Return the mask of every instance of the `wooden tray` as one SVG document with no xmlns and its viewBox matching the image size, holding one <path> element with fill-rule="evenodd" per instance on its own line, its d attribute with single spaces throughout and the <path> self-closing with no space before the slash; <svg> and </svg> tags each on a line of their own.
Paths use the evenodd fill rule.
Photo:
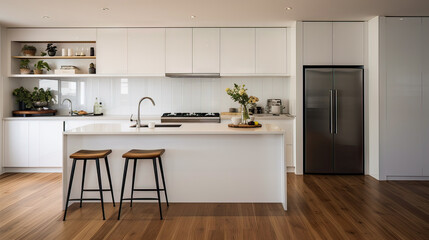
<svg viewBox="0 0 429 240">
<path fill-rule="evenodd" d="M 235 128 L 259 128 L 263 126 L 261 124 L 255 125 L 239 124 L 240 125 L 228 124 L 228 127 Z"/>
<path fill-rule="evenodd" d="M 22 111 L 14 111 L 12 112 L 13 116 L 17 117 L 21 117 L 38 116 L 54 116 L 57 112 L 57 110 L 45 110 L 39 111 L 26 110 Z"/>
</svg>

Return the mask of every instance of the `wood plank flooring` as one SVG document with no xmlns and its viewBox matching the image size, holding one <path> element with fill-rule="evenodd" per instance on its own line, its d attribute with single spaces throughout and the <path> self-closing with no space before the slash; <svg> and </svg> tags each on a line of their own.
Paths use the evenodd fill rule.
<svg viewBox="0 0 429 240">
<path fill-rule="evenodd" d="M 26 173 L 14 174 L 8 173 L 0 176 L 0 239 L 143 239 L 193 239 L 197 240 L 208 239 L 261 239 L 265 240 L 280 239 L 411 239 L 429 239 L 429 182 L 379 182 L 368 176 L 334 176 L 312 175 L 298 176 L 288 174 L 288 212 L 283 212 L 281 204 L 254 204 L 250 203 L 236 204 L 222 204 L 210 203 L 191 204 L 173 203 L 168 210 L 164 207 L 165 221 L 159 220 L 157 203 L 135 203 L 131 209 L 128 203 L 124 205 L 121 220 L 117 221 L 118 206 L 114 208 L 112 204 L 106 204 L 106 221 L 102 221 L 101 210 L 98 203 L 84 203 L 81 209 L 77 202 L 70 207 L 66 222 L 62 222 L 61 197 L 61 175 L 54 173 Z"/>
</svg>

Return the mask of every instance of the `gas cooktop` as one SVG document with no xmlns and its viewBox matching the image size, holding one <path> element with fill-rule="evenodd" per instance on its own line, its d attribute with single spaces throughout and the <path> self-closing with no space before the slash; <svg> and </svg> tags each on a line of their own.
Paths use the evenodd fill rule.
<svg viewBox="0 0 429 240">
<path fill-rule="evenodd" d="M 164 113 L 161 117 L 161 122 L 203 122 L 220 123 L 221 121 L 220 114 L 218 113 Z"/>
</svg>

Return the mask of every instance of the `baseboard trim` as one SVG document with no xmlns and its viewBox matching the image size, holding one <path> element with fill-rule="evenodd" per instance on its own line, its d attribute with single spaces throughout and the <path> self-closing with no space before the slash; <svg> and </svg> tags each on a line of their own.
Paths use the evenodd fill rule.
<svg viewBox="0 0 429 240">
<path fill-rule="evenodd" d="M 293 166 L 287 166 L 287 169 L 286 169 L 288 173 L 290 172 L 295 173 L 295 167 Z"/>
<path fill-rule="evenodd" d="M 389 180 L 392 181 L 429 181 L 429 176 L 386 176 L 386 180 L 389 181 Z"/>
<path fill-rule="evenodd" d="M 60 173 L 62 172 L 62 168 L 60 167 L 43 168 L 37 167 L 24 167 L 20 168 L 16 167 L 4 167 L 3 169 L 3 173 L 44 173 Z"/>
</svg>

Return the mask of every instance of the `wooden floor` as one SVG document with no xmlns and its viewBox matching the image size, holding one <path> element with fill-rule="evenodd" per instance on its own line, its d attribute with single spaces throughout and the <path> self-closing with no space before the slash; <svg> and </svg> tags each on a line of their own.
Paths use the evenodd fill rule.
<svg viewBox="0 0 429 240">
<path fill-rule="evenodd" d="M 61 198 L 61 174 L 4 174 L 0 176 L 0 239 L 143 239 L 147 240 L 154 239 L 166 240 L 173 239 L 261 239 L 265 240 L 280 239 L 411 239 L 429 239 L 429 182 L 379 182 L 370 177 L 358 176 L 330 176 L 310 175 L 302 176 L 288 175 L 288 211 L 284 212 L 280 204 L 172 204 L 165 212 L 165 221 L 159 220 L 157 205 L 152 203 L 136 203 L 131 210 L 128 204 L 125 204 L 121 221 L 116 221 L 118 208 L 108 203 L 106 207 L 106 221 L 101 220 L 101 210 L 98 203 L 85 203 L 82 209 L 76 203 L 70 207 L 66 223 L 62 221 Z"/>
</svg>

